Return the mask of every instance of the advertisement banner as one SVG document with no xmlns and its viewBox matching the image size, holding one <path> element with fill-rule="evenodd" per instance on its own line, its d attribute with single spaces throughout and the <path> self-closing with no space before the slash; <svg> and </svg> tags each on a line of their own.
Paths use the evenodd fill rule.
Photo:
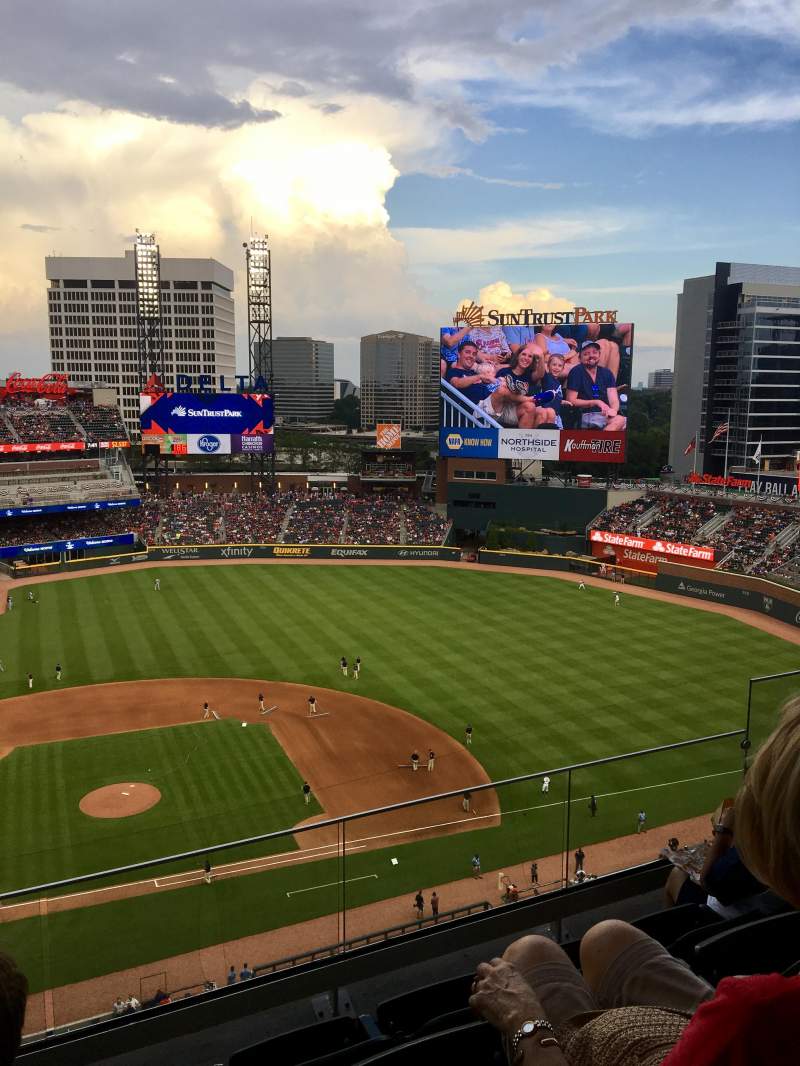
<svg viewBox="0 0 800 1066">
<path fill-rule="evenodd" d="M 71 540 L 52 541 L 48 542 L 0 547 L 0 558 L 23 558 L 42 553 L 59 553 L 67 551 L 90 549 L 129 544 L 133 544 L 135 539 L 133 532 L 111 536 L 91 538 L 78 538 Z"/>
<path fill-rule="evenodd" d="M 628 394 L 632 379 L 633 323 L 617 321 L 616 312 L 589 313 L 582 309 L 550 315 L 525 308 L 518 314 L 484 313 L 484 308 L 471 305 L 457 313 L 453 325 L 440 330 L 440 426 L 443 457 L 455 454 L 449 439 L 456 432 L 479 434 L 484 428 L 498 431 L 502 443 L 504 433 L 550 432 L 558 435 L 558 448 L 523 448 L 520 436 L 504 438 L 515 443 L 500 448 L 495 458 L 517 458 L 586 463 L 625 462 Z M 484 449 L 480 453 L 461 451 L 462 455 L 490 457 Z"/>
<path fill-rule="evenodd" d="M 60 452 L 80 452 L 86 450 L 87 444 L 83 441 L 68 441 L 63 442 L 21 443 L 6 443 L 0 444 L 0 454 L 22 454 L 29 453 L 42 454 Z"/>
<path fill-rule="evenodd" d="M 139 506 L 142 501 L 138 498 L 131 498 L 123 500 L 97 501 L 90 502 L 7 508 L 0 509 L 0 518 L 9 518 L 23 516 L 30 516 L 59 513 L 81 513 L 105 510 L 112 510 Z"/>
<path fill-rule="evenodd" d="M 268 433 L 272 428 L 274 420 L 272 398 L 267 394 L 221 394 L 163 393 L 156 395 L 145 393 L 140 395 L 140 425 L 143 433 L 183 433 L 188 435 L 253 434 Z"/>
<path fill-rule="evenodd" d="M 271 454 L 274 450 L 274 437 L 272 432 L 265 434 L 245 435 L 231 434 L 231 451 L 235 454 Z"/>
<path fill-rule="evenodd" d="M 559 444 L 560 432 L 556 429 L 551 430 L 543 429 L 519 429 L 515 430 L 500 430 L 498 437 L 498 458 L 505 459 L 542 460 L 552 460 L 557 461 L 559 457 Z"/>
<path fill-rule="evenodd" d="M 381 450 L 401 449 L 401 425 L 396 423 L 377 423 L 376 428 L 376 447 Z"/>
<path fill-rule="evenodd" d="M 177 546 L 150 546 L 148 550 L 149 559 L 159 561 L 179 561 L 201 559 L 225 559 L 229 560 L 259 558 L 298 559 L 333 559 L 344 561 L 379 559 L 394 559 L 409 562 L 431 560 L 460 561 L 461 549 L 441 546 L 366 546 L 253 544 L 249 545 L 186 545 Z"/>
<path fill-rule="evenodd" d="M 713 567 L 715 558 L 715 551 L 713 547 L 692 545 L 657 539 L 650 539 L 629 534 L 592 529 L 588 535 L 592 544 L 593 554 L 598 555 L 604 552 L 595 550 L 595 546 L 602 548 L 603 545 L 610 545 L 616 548 L 651 553 L 662 556 L 672 561 L 685 561 L 697 565 Z"/>
<path fill-rule="evenodd" d="M 612 548 L 607 545 L 594 544 L 592 553 L 599 557 L 606 557 L 605 552 L 612 552 L 617 565 L 654 574 L 658 572 L 659 563 L 667 562 L 676 558 L 662 553 L 627 547 Z M 693 567 L 713 569 L 713 562 L 708 560 L 689 557 L 682 557 L 680 562 Z"/>
<path fill-rule="evenodd" d="M 626 456 L 626 432 L 590 430 L 565 430 L 561 433 L 559 461 L 624 463 Z"/>
<path fill-rule="evenodd" d="M 707 474 L 692 473 L 683 478 L 689 484 L 719 488 L 739 489 L 748 492 L 755 492 L 761 495 L 769 495 L 798 497 L 798 479 L 793 475 L 775 473 L 766 471 L 759 474 L 736 475 L 725 477 Z"/>
<path fill-rule="evenodd" d="M 231 434 L 215 434 L 211 433 L 197 434 L 188 433 L 186 437 L 188 455 L 198 455 L 231 454 Z"/>
<path fill-rule="evenodd" d="M 440 455 L 453 457 L 476 458 L 498 458 L 498 429 L 463 428 L 442 428 L 440 430 Z"/>
</svg>

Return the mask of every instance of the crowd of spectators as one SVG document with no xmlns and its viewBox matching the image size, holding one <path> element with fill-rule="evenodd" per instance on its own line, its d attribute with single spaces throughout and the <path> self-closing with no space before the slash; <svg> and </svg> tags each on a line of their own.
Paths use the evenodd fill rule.
<svg viewBox="0 0 800 1066">
<path fill-rule="evenodd" d="M 673 541 L 689 543 L 700 528 L 706 524 L 718 511 L 717 504 L 713 501 L 694 498 L 683 499 L 665 496 L 657 500 L 657 514 L 646 524 L 645 531 L 648 537 L 660 537 Z"/>
<path fill-rule="evenodd" d="M 621 532 L 636 533 L 637 525 L 643 514 L 653 506 L 653 500 L 647 497 L 641 497 L 636 499 L 605 510 L 592 521 L 591 527 L 613 532 Z"/>
<path fill-rule="evenodd" d="M 344 494 L 307 498 L 291 491 L 275 495 L 173 493 L 166 497 L 144 492 L 141 506 L 92 514 L 9 520 L 0 525 L 0 544 L 34 543 L 132 531 L 151 544 L 282 543 L 441 544 L 449 526 L 448 520 L 420 503 L 391 496 L 361 497 Z"/>
<path fill-rule="evenodd" d="M 62 408 L 40 409 L 30 406 L 16 406 L 7 408 L 6 413 L 20 441 L 26 443 L 64 442 L 84 439 L 83 435 L 67 411 Z"/>
<path fill-rule="evenodd" d="M 283 538 L 284 542 L 289 544 L 310 543 L 339 543 L 343 531 L 346 515 L 347 499 L 342 496 L 330 496 L 296 501 Z"/>
<path fill-rule="evenodd" d="M 401 498 L 388 495 L 373 497 L 354 497 L 348 501 L 345 542 L 353 544 L 388 544 L 400 543 L 403 518 L 403 507 Z"/>
<path fill-rule="evenodd" d="M 119 441 L 127 439 L 127 432 L 122 420 L 119 409 L 112 405 L 96 405 L 84 399 L 78 399 L 70 403 L 70 408 L 84 430 L 88 441 Z"/>
<path fill-rule="evenodd" d="M 446 517 L 415 501 L 406 504 L 404 512 L 406 543 L 411 544 L 439 544 L 443 542 L 449 526 L 449 521 Z"/>
<path fill-rule="evenodd" d="M 4 415 L 0 414 L 0 443 L 13 443 L 17 442 L 18 438 L 11 425 L 5 417 Z"/>
<path fill-rule="evenodd" d="M 20 394 L 5 400 L 0 417 L 0 442 L 13 443 L 44 443 L 73 441 L 86 439 L 91 442 L 109 440 L 128 440 L 128 435 L 118 408 L 112 405 L 96 405 L 84 397 L 71 398 L 66 404 L 39 400 L 31 396 Z"/>
<path fill-rule="evenodd" d="M 716 549 L 718 565 L 722 562 L 726 569 L 746 571 L 762 557 L 776 536 L 797 520 L 795 515 L 781 510 L 764 510 L 748 506 L 738 508 L 719 530 L 708 538 L 708 543 Z"/>
</svg>

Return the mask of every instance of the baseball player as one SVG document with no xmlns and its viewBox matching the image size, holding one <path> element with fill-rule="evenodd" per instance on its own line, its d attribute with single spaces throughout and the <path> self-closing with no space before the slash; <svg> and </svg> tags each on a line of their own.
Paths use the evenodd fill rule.
<svg viewBox="0 0 800 1066">
<path fill-rule="evenodd" d="M 311 790 L 310 784 L 306 781 L 303 785 L 302 788 L 305 804 L 308 805 L 310 804 Z"/>
<path fill-rule="evenodd" d="M 419 754 L 417 751 L 413 751 L 410 758 L 412 772 L 415 772 L 419 769 Z"/>
<path fill-rule="evenodd" d="M 358 680 L 360 672 L 361 664 L 360 657 L 356 657 L 353 668 L 353 673 L 354 679 Z"/>
<path fill-rule="evenodd" d="M 646 832 L 646 812 L 642 809 L 638 812 L 637 819 L 637 833 Z"/>
<path fill-rule="evenodd" d="M 309 715 L 314 715 L 317 713 L 316 698 L 313 694 L 308 699 L 308 711 Z"/>
<path fill-rule="evenodd" d="M 427 765 L 427 769 L 430 773 L 434 770 L 435 758 L 435 754 L 433 750 L 429 749 Z"/>
<path fill-rule="evenodd" d="M 580 579 L 578 587 L 579 590 L 585 590 L 586 587 L 583 579 Z"/>
<path fill-rule="evenodd" d="M 0 672 L 5 672 L 5 666 L 2 660 L 0 660 Z"/>
<path fill-rule="evenodd" d="M 210 708 L 209 702 L 204 702 L 203 709 L 204 711 L 203 716 L 203 720 L 210 719 L 220 720 L 220 717 L 216 711 Z"/>
<path fill-rule="evenodd" d="M 159 591 L 161 590 L 160 580 L 159 576 L 154 579 L 154 591 L 158 592 Z"/>
<path fill-rule="evenodd" d="M 14 600 L 12 595 L 8 593 L 7 598 L 7 608 L 10 612 L 14 606 Z"/>
<path fill-rule="evenodd" d="M 471 746 L 472 742 L 473 728 L 471 724 L 467 724 L 465 728 L 465 741 L 467 746 Z"/>
<path fill-rule="evenodd" d="M 261 714 L 265 714 L 265 698 L 262 692 L 258 694 L 259 707 L 259 711 Z"/>
<path fill-rule="evenodd" d="M 204 862 L 203 868 L 204 872 L 204 881 L 207 885 L 212 883 L 212 867 L 209 859 L 207 857 Z"/>
<path fill-rule="evenodd" d="M 481 862 L 479 854 L 475 853 L 471 860 L 472 869 L 473 873 L 473 877 L 478 878 L 482 878 L 481 869 Z"/>
<path fill-rule="evenodd" d="M 28 684 L 28 688 L 31 689 L 33 688 L 33 676 L 30 672 L 27 676 Z"/>
<path fill-rule="evenodd" d="M 348 664 L 346 658 L 342 657 L 340 660 L 340 667 L 343 675 L 346 677 L 348 676 Z"/>
<path fill-rule="evenodd" d="M 31 588 L 28 592 L 28 600 L 35 605 L 38 605 L 38 600 L 34 593 L 34 592 Z"/>
<path fill-rule="evenodd" d="M 61 663 L 57 663 L 55 669 L 55 677 L 57 681 L 60 681 L 62 677 L 62 668 L 60 664 Z"/>
<path fill-rule="evenodd" d="M 615 607 L 620 605 L 620 597 L 619 593 L 614 592 L 614 605 Z"/>
<path fill-rule="evenodd" d="M 544 794 L 549 793 L 550 781 L 550 776 L 544 776 L 542 782 L 541 792 Z"/>
</svg>

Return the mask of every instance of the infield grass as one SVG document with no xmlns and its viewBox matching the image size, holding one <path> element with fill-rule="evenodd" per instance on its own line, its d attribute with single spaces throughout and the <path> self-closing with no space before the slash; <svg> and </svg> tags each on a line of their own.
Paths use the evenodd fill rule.
<svg viewBox="0 0 800 1066">
<path fill-rule="evenodd" d="M 64 666 L 62 686 L 164 677 L 254 677 L 339 689 L 353 688 L 338 670 L 338 658 L 361 656 L 364 665 L 357 693 L 401 707 L 461 739 L 468 721 L 474 726 L 473 754 L 493 780 L 741 727 L 744 723 L 748 677 L 797 667 L 797 647 L 721 615 L 623 594 L 621 608 L 613 608 L 612 589 L 585 589 L 557 579 L 440 568 L 229 565 L 125 572 L 40 585 L 38 607 L 24 601 L 0 620 L 1 696 L 24 695 L 28 670 L 39 688 L 55 687 L 54 664 Z M 4 841 L 3 886 L 7 889 L 290 826 L 320 808 L 303 805 L 299 777 L 267 730 L 242 731 L 223 721 L 212 728 L 182 726 L 18 749 L 0 763 L 0 829 Z M 287 891 L 337 880 L 337 861 L 326 860 L 2 926 L 2 941 L 22 961 L 34 988 L 53 986 L 335 911 L 341 902 L 339 886 L 286 896 Z M 485 870 L 553 853 L 564 846 L 566 779 L 554 775 L 549 796 L 530 784 L 501 790 L 502 826 L 347 857 L 347 900 L 352 906 L 466 876 L 472 851 L 480 850 Z M 645 807 L 651 827 L 711 809 L 735 789 L 742 758 L 735 740 L 573 773 L 569 847 L 632 833 L 638 808 Z M 147 813 L 107 824 L 81 815 L 76 802 L 87 791 L 127 777 L 143 781 L 153 765 L 170 772 L 157 781 L 164 799 Z M 762 736 L 778 707 L 764 693 L 758 703 Z M 600 796 L 599 817 L 591 819 L 585 800 L 593 791 Z M 161 593 L 152 591 L 155 572 L 161 577 Z M 272 850 L 290 851 L 291 836 Z"/>
</svg>

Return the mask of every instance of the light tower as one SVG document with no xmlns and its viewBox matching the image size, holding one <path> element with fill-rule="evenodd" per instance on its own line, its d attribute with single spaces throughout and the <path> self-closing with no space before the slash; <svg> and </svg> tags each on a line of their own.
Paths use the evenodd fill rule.
<svg viewBox="0 0 800 1066">
<path fill-rule="evenodd" d="M 253 237 L 243 245 L 246 251 L 248 315 L 249 369 L 251 381 L 258 377 L 263 377 L 271 394 L 273 389 L 271 289 L 271 255 L 266 234 L 262 237 Z"/>
<path fill-rule="evenodd" d="M 271 286 L 271 255 L 266 234 L 262 237 L 252 237 L 242 245 L 245 249 L 247 276 L 248 327 L 248 346 L 249 372 L 251 384 L 258 378 L 263 378 L 274 403 L 273 376 Z M 273 440 L 273 450 L 270 456 L 269 471 L 269 492 L 275 492 L 275 457 Z M 251 457 L 251 492 L 254 488 L 256 478 L 255 457 Z M 259 478 L 264 479 L 264 454 L 259 457 Z"/>
<path fill-rule="evenodd" d="M 162 378 L 164 365 L 163 350 L 163 330 L 161 308 L 160 269 L 160 252 L 153 233 L 141 233 L 137 228 L 134 250 L 135 265 L 137 336 L 139 387 L 143 392 L 150 376 L 155 374 Z"/>
</svg>

